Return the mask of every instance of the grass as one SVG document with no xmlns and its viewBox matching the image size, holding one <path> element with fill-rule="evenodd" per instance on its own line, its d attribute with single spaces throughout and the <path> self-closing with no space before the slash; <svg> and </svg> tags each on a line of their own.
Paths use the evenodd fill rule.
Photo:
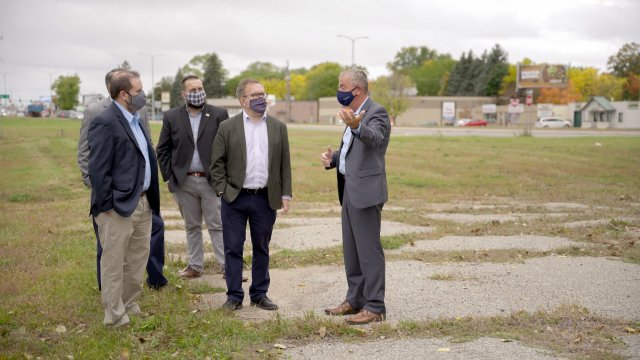
<svg viewBox="0 0 640 360">
<path fill-rule="evenodd" d="M 640 326 L 591 316 L 582 310 L 561 310 L 557 313 L 516 314 L 493 318 L 444 319 L 377 326 L 365 331 L 314 317 L 245 323 L 216 311 L 193 312 L 201 295 L 224 290 L 204 284 L 188 283 L 174 276 L 181 264 L 168 262 L 166 272 L 171 285 L 158 293 L 146 288 L 140 302 L 145 316 L 133 318 L 130 328 L 117 330 L 103 328 L 99 293 L 95 283 L 95 240 L 89 216 L 89 191 L 82 185 L 75 158 L 80 121 L 48 119 L 0 119 L 0 358 L 107 358 L 270 358 L 279 356 L 272 343 L 281 341 L 310 342 L 320 339 L 319 329 L 324 326 L 327 336 L 356 341 L 372 340 L 377 336 L 448 337 L 464 340 L 482 336 L 506 337 L 579 355 L 597 357 L 614 352 L 625 326 Z M 640 264 L 640 251 L 632 230 L 640 228 L 637 204 L 640 200 L 640 138 L 557 138 L 393 137 L 387 155 L 390 206 L 407 207 L 406 211 L 384 211 L 386 219 L 435 228 L 432 233 L 383 237 L 384 249 L 394 249 L 417 240 L 452 235 L 512 234 L 517 233 L 553 234 L 596 245 L 592 249 L 564 249 L 567 255 L 615 256 Z M 477 201 L 489 204 L 506 200 L 525 203 L 574 202 L 591 206 L 594 213 L 611 219 L 610 223 L 594 227 L 564 228 L 560 218 L 522 223 L 473 224 L 463 225 L 426 219 L 423 214 L 428 204 Z M 318 155 L 329 144 L 336 148 L 340 139 L 336 132 L 291 129 L 290 137 L 294 183 L 294 209 L 297 204 L 336 204 L 335 173 L 322 170 Z M 272 258 L 274 268 L 343 263 L 339 247 L 306 251 L 281 251 Z M 456 253 L 442 260 L 442 253 L 414 254 L 423 261 L 516 261 L 545 253 Z M 174 203 L 165 186 L 161 187 L 162 202 Z M 154 124 L 151 131 L 157 139 L 160 125 Z M 567 215 L 566 219 L 580 220 L 578 213 Z M 583 339 L 574 344 L 578 331 Z M 56 331 L 62 324 L 67 331 Z M 549 333 L 546 326 L 559 331 Z"/>
</svg>

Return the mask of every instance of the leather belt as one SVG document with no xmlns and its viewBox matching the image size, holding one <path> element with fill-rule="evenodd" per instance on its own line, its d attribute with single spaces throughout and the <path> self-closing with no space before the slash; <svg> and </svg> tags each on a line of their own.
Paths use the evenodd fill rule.
<svg viewBox="0 0 640 360">
<path fill-rule="evenodd" d="M 206 174 L 203 172 L 188 172 L 187 175 L 189 176 L 202 177 L 206 177 Z"/>
<path fill-rule="evenodd" d="M 242 191 L 245 192 L 252 194 L 259 194 L 264 193 L 268 191 L 267 187 L 265 187 L 263 188 L 252 189 L 248 188 L 242 188 Z"/>
</svg>

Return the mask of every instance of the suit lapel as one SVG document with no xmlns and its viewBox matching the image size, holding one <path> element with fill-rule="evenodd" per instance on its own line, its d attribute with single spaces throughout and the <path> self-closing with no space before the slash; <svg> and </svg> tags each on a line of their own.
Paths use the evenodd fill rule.
<svg viewBox="0 0 640 360">
<path fill-rule="evenodd" d="M 142 153 L 142 151 L 134 134 L 129 123 L 122 112 L 117 106 L 116 103 L 112 104 L 112 108 L 119 121 L 121 125 L 124 129 L 127 134 L 136 146 L 141 153 Z"/>
<path fill-rule="evenodd" d="M 180 122 L 186 129 L 187 137 L 191 140 L 195 147 L 195 140 L 193 136 L 193 131 L 192 129 L 188 111 L 187 112 L 186 106 L 183 106 L 180 111 Z"/>
<path fill-rule="evenodd" d="M 244 117 L 243 113 L 239 113 L 237 121 L 234 124 L 233 129 L 235 133 L 235 137 L 237 140 L 238 144 L 241 148 L 241 152 L 243 164 L 246 169 L 247 159 L 247 149 L 244 128 Z"/>
<path fill-rule="evenodd" d="M 202 112 L 196 141 L 197 142 L 202 135 L 204 131 L 204 129 L 208 124 L 211 120 L 211 112 L 209 108 L 205 105 Z"/>
</svg>

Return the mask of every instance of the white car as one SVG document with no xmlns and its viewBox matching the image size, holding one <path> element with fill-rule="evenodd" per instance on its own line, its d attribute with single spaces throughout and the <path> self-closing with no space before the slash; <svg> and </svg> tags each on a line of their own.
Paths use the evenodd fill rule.
<svg viewBox="0 0 640 360">
<path fill-rule="evenodd" d="M 541 117 L 536 122 L 535 127 L 540 128 L 569 128 L 573 125 L 569 121 L 558 117 Z"/>
</svg>

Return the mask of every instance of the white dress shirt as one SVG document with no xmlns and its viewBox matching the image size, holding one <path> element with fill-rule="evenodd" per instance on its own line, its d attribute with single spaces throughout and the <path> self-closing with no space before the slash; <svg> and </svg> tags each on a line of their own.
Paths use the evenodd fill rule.
<svg viewBox="0 0 640 360">
<path fill-rule="evenodd" d="M 243 112 L 244 126 L 244 130 L 247 154 L 247 162 L 245 178 L 243 188 L 255 189 L 267 187 L 268 175 L 269 156 L 268 152 L 269 146 L 266 119 L 267 119 L 266 112 L 259 121 L 254 123 L 244 110 Z"/>
</svg>

